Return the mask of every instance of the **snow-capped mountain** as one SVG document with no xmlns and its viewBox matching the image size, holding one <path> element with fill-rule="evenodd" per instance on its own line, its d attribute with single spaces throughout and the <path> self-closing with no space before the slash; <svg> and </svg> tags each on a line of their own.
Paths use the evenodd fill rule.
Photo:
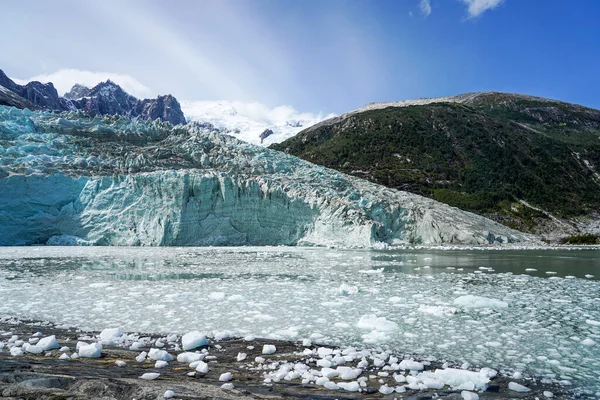
<svg viewBox="0 0 600 400">
<path fill-rule="evenodd" d="M 10 105 L 18 106 L 26 101 L 44 110 L 61 111 L 68 111 L 81 110 L 92 116 L 101 115 L 121 115 L 136 118 L 155 120 L 156 118 L 176 124 L 185 124 L 186 120 L 178 102 L 172 95 L 159 96 L 155 99 L 146 99 L 140 100 L 128 94 L 117 84 L 109 80 L 102 82 L 90 89 L 82 85 L 77 84 L 63 97 L 59 96 L 52 83 L 42 83 L 35 80 L 24 85 L 19 85 L 7 77 L 0 69 L 0 85 L 23 99 L 23 101 L 15 101 L 14 95 Z"/>
<path fill-rule="evenodd" d="M 0 107 L 0 136 L 3 152 L 0 176 L 0 245 L 51 244 L 140 245 L 331 245 L 364 247 L 384 243 L 392 244 L 411 243 L 435 244 L 440 243 L 484 244 L 496 242 L 537 242 L 535 237 L 515 231 L 490 220 L 417 195 L 392 189 L 303 161 L 293 156 L 243 142 L 199 124 L 173 125 L 157 121 L 133 121 L 127 118 L 103 117 L 82 117 L 80 113 L 57 114 Z"/>
<path fill-rule="evenodd" d="M 210 123 L 216 128 L 241 140 L 254 144 L 266 146 L 274 143 L 278 143 L 296 135 L 300 131 L 325 119 L 333 117 L 333 115 L 324 116 L 320 114 L 304 113 L 299 113 L 291 107 L 283 106 L 271 108 L 259 103 L 250 103 L 230 101 L 181 101 L 181 107 L 188 121 L 193 121 L 201 123 Z"/>
</svg>

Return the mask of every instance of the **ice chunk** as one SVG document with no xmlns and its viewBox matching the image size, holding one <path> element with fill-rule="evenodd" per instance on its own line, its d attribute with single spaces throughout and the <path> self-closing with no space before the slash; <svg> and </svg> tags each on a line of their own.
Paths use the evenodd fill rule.
<svg viewBox="0 0 600 400">
<path fill-rule="evenodd" d="M 163 398 L 168 399 L 172 398 L 176 395 L 175 394 L 173 390 L 168 390 L 164 392 L 163 397 Z"/>
<path fill-rule="evenodd" d="M 374 330 L 382 332 L 392 332 L 397 330 L 398 326 L 395 322 L 388 320 L 384 317 L 378 317 L 375 315 L 371 314 L 369 315 L 365 315 L 360 318 L 357 324 L 357 328 L 368 330 Z"/>
<path fill-rule="evenodd" d="M 390 387 L 384 384 L 379 388 L 379 392 L 385 395 L 387 395 L 392 393 L 396 390 L 392 387 Z"/>
<path fill-rule="evenodd" d="M 205 336 L 198 331 L 194 331 L 186 334 L 182 336 L 182 347 L 184 351 L 191 350 L 200 347 L 209 345 Z"/>
<path fill-rule="evenodd" d="M 202 360 L 205 357 L 204 354 L 195 353 L 189 352 L 185 352 L 178 355 L 177 356 L 177 361 L 183 363 L 189 363 Z"/>
<path fill-rule="evenodd" d="M 34 354 L 39 354 L 43 352 L 43 350 L 41 347 L 27 343 L 23 346 L 23 350 L 26 352 Z"/>
<path fill-rule="evenodd" d="M 154 348 L 153 348 L 149 350 L 148 357 L 153 360 L 158 361 L 171 361 L 175 358 L 174 357 L 166 351 Z"/>
<path fill-rule="evenodd" d="M 101 355 L 102 349 L 102 345 L 98 343 L 94 343 L 87 345 L 83 345 L 79 347 L 78 353 L 80 357 L 89 358 L 99 358 Z"/>
<path fill-rule="evenodd" d="M 235 388 L 234 384 L 230 383 L 225 383 L 221 385 L 221 389 L 226 390 L 231 390 Z"/>
<path fill-rule="evenodd" d="M 468 391 L 462 391 L 461 394 L 462 399 L 465 400 L 479 400 L 479 395 L 476 393 Z"/>
<path fill-rule="evenodd" d="M 341 374 L 338 371 L 330 368 L 322 368 L 321 370 L 321 374 L 323 377 L 332 378 L 339 376 Z"/>
<path fill-rule="evenodd" d="M 116 360 L 115 363 L 118 367 L 125 367 L 127 365 L 125 361 L 120 360 Z"/>
<path fill-rule="evenodd" d="M 196 367 L 196 371 L 201 373 L 205 374 L 209 372 L 209 368 L 208 364 L 203 361 L 199 361 L 197 366 Z"/>
<path fill-rule="evenodd" d="M 323 386 L 328 389 L 331 390 L 338 390 L 339 388 L 339 386 L 334 382 L 328 381 L 326 382 L 325 382 Z"/>
<path fill-rule="evenodd" d="M 518 392 L 527 392 L 531 391 L 531 389 L 527 387 L 522 385 L 515 382 L 509 382 L 508 387 L 510 390 Z"/>
<path fill-rule="evenodd" d="M 232 380 L 233 377 L 231 373 L 229 372 L 224 372 L 226 373 L 222 373 L 219 378 L 219 381 L 223 382 L 227 382 L 231 380 Z"/>
<path fill-rule="evenodd" d="M 267 355 L 274 354 L 276 351 L 276 346 L 274 345 L 264 345 L 262 350 L 262 354 Z"/>
<path fill-rule="evenodd" d="M 168 362 L 167 361 L 159 360 L 158 362 L 157 360 L 154 367 L 157 368 L 164 368 L 168 366 Z"/>
<path fill-rule="evenodd" d="M 483 297 L 479 296 L 469 295 L 465 295 L 459 297 L 454 300 L 454 304 L 466 308 L 507 308 L 509 303 L 496 299 Z"/>
<path fill-rule="evenodd" d="M 596 344 L 596 343 L 593 339 L 589 338 L 587 338 L 581 341 L 581 343 L 582 345 L 587 346 L 592 346 Z"/>
<path fill-rule="evenodd" d="M 441 381 L 446 385 L 456 388 L 462 388 L 466 390 L 486 390 L 490 380 L 485 371 L 484 373 L 452 368 L 447 368 L 445 369 L 438 369 L 433 372 L 425 372 L 420 375 L 425 376 L 432 376 Z"/>
<path fill-rule="evenodd" d="M 123 328 L 118 327 L 120 328 L 111 328 L 105 329 L 100 333 L 99 338 L 103 341 L 114 341 L 114 340 L 122 337 L 124 332 Z"/>
<path fill-rule="evenodd" d="M 139 377 L 140 379 L 149 380 L 153 380 L 158 378 L 161 374 L 159 373 L 145 373 Z"/>
<path fill-rule="evenodd" d="M 146 360 L 147 352 L 143 351 L 135 358 L 137 362 L 142 362 Z"/>
<path fill-rule="evenodd" d="M 402 360 L 399 365 L 401 369 L 418 371 L 422 371 L 424 369 L 424 365 L 420 362 L 419 362 L 412 360 Z"/>
<path fill-rule="evenodd" d="M 554 396 L 554 394 L 552 392 L 548 391 L 544 391 L 543 393 L 544 397 L 549 398 L 553 398 Z"/>
<path fill-rule="evenodd" d="M 11 356 L 21 356 L 24 354 L 22 349 L 19 347 L 15 346 L 10 348 L 10 352 Z"/>
<path fill-rule="evenodd" d="M 360 385 L 357 381 L 353 381 L 351 382 L 338 382 L 337 385 L 342 389 L 351 392 L 358 392 L 360 389 Z"/>
<path fill-rule="evenodd" d="M 46 351 L 60 348 L 60 347 L 56 339 L 55 335 L 51 335 L 53 336 L 48 336 L 41 339 L 37 342 L 37 346 L 41 348 L 44 351 Z"/>
<path fill-rule="evenodd" d="M 247 358 L 247 354 L 245 353 L 241 353 L 241 352 L 237 354 L 236 360 L 239 362 L 245 360 Z"/>
<path fill-rule="evenodd" d="M 70 359 L 69 355 L 67 353 L 63 353 L 59 358 L 61 360 L 63 360 Z"/>
<path fill-rule="evenodd" d="M 351 380 L 355 379 L 362 373 L 362 369 L 358 368 L 354 368 L 342 366 L 337 366 L 336 370 L 339 374 L 340 379 L 345 380 Z"/>
</svg>

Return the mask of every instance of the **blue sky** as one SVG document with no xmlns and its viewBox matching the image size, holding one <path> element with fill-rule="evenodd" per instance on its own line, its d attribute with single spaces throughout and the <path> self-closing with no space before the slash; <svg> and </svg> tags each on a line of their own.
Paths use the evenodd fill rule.
<svg viewBox="0 0 600 400">
<path fill-rule="evenodd" d="M 307 0 L 247 0 L 177 1 L 137 0 L 69 1 L 7 0 L 2 2 L 0 29 L 3 39 L 0 67 L 10 76 L 24 81 L 34 77 L 55 82 L 61 92 L 77 80 L 88 84 L 110 77 L 138 97 L 170 93 L 183 100 L 232 100 L 261 102 L 269 106 L 289 105 L 301 111 L 341 113 L 374 101 L 387 101 L 457 94 L 472 91 L 495 90 L 533 94 L 600 108 L 600 0 Z"/>
</svg>

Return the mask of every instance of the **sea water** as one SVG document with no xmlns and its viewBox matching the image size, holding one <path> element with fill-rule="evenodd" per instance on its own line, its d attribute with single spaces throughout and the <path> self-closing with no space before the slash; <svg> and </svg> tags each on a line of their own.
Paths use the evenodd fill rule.
<svg viewBox="0 0 600 400">
<path fill-rule="evenodd" d="M 308 338 L 314 343 L 388 349 L 399 353 L 444 360 L 457 365 L 467 362 L 473 366 L 492 367 L 508 375 L 520 370 L 526 376 L 554 380 L 596 392 L 600 368 L 600 280 L 600 250 L 498 250 L 458 249 L 350 250 L 278 247 L 196 248 L 36 247 L 0 247 L 0 316 L 49 321 L 64 325 L 97 330 L 120 327 L 133 332 L 178 333 L 199 330 L 220 338 L 251 335 L 267 338 L 297 340 Z"/>
</svg>

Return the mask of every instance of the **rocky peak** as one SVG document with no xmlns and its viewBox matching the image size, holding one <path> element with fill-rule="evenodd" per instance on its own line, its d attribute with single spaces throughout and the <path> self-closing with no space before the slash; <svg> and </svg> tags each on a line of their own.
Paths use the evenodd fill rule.
<svg viewBox="0 0 600 400">
<path fill-rule="evenodd" d="M 71 88 L 72 89 L 63 96 L 66 98 L 72 100 L 76 100 L 81 98 L 87 96 L 90 91 L 90 88 L 80 84 L 76 84 Z"/>
<path fill-rule="evenodd" d="M 169 94 L 170 95 L 159 96 L 155 99 L 145 99 L 139 102 L 135 112 L 135 114 L 141 118 L 153 120 L 157 118 L 161 120 L 170 122 L 175 125 L 180 124 L 185 124 L 186 120 L 179 103 L 176 98 Z"/>
<path fill-rule="evenodd" d="M 270 129 L 266 129 L 260 134 L 259 138 L 260 136 L 261 143 L 263 143 L 264 139 L 274 134 L 274 132 Z"/>
<path fill-rule="evenodd" d="M 89 91 L 85 97 L 75 101 L 77 108 L 93 116 L 97 115 L 114 114 L 132 116 L 132 110 L 136 107 L 139 100 L 125 92 L 119 85 L 109 80 L 105 82 L 101 82 Z"/>
</svg>

